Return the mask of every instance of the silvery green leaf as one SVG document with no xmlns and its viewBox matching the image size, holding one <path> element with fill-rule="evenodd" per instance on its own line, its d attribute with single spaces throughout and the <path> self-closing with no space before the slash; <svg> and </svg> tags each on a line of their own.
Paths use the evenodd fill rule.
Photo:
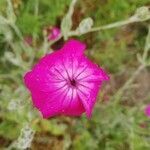
<svg viewBox="0 0 150 150">
<path fill-rule="evenodd" d="M 65 40 L 68 38 L 68 34 L 72 27 L 72 15 L 74 11 L 74 7 L 77 0 L 72 0 L 71 4 L 70 5 L 69 9 L 66 15 L 63 19 L 61 23 L 61 30 Z"/>
<path fill-rule="evenodd" d="M 16 19 L 16 16 L 14 12 L 13 7 L 11 0 L 7 0 L 7 6 L 8 4 L 7 11 L 7 17 L 10 23 L 15 23 Z"/>
<path fill-rule="evenodd" d="M 13 37 L 12 33 L 8 31 L 5 35 L 5 41 L 9 42 L 12 41 Z"/>
<path fill-rule="evenodd" d="M 93 21 L 92 18 L 89 17 L 84 19 L 80 22 L 78 29 L 77 27 L 77 31 L 80 33 L 78 34 L 82 34 L 85 33 L 89 31 L 93 25 Z"/>
<path fill-rule="evenodd" d="M 142 64 L 143 64 L 143 58 L 142 57 L 138 52 L 137 56 L 137 60 Z"/>
<path fill-rule="evenodd" d="M 17 66 L 20 66 L 20 60 L 16 58 L 16 56 L 11 52 L 5 52 L 4 56 L 6 60 L 7 60 L 13 64 Z"/>
<path fill-rule="evenodd" d="M 71 29 L 72 25 L 72 21 L 71 17 L 67 14 L 63 19 L 61 25 L 61 30 L 63 35 L 65 39 L 67 39 L 68 33 Z"/>
<path fill-rule="evenodd" d="M 14 142 L 12 146 L 13 147 L 19 149 L 23 149 L 21 150 L 26 149 L 31 147 L 31 143 L 34 137 L 35 133 L 35 131 L 28 125 L 30 124 L 26 124 L 21 130 L 20 136 L 18 137 L 17 141 Z"/>
<path fill-rule="evenodd" d="M 140 21 L 144 21 L 150 19 L 150 11 L 148 7 L 144 6 L 139 8 L 136 10 L 136 12 L 134 16 L 138 17 L 136 18 L 139 19 Z"/>
<path fill-rule="evenodd" d="M 8 20 L 1 15 L 0 16 L 0 27 L 2 25 L 6 25 L 8 22 Z"/>
<path fill-rule="evenodd" d="M 5 36 L 4 41 L 9 42 L 11 42 L 13 38 L 13 35 L 9 27 L 8 26 L 4 26 L 3 30 L 0 30 L 0 33 L 4 34 L 4 38 Z"/>
</svg>

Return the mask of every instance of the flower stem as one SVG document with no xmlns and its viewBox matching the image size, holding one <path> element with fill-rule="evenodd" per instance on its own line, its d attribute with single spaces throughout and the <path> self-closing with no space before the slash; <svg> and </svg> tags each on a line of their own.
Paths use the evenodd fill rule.
<svg viewBox="0 0 150 150">
<path fill-rule="evenodd" d="M 114 104 L 117 104 L 118 103 L 120 99 L 123 94 L 124 91 L 129 88 L 129 87 L 139 74 L 147 65 L 146 63 L 148 55 L 148 51 L 150 50 L 150 26 L 149 24 L 148 30 L 148 34 L 146 38 L 144 52 L 143 51 L 143 56 L 142 56 L 144 64 L 143 62 L 133 74 L 126 82 L 117 92 L 113 97 L 114 101 L 115 101 Z"/>
<path fill-rule="evenodd" d="M 143 61 L 146 61 L 148 56 L 148 52 L 150 49 L 150 26 L 149 24 L 148 30 L 148 34 L 146 38 L 146 41 L 144 49 L 143 57 Z"/>
<path fill-rule="evenodd" d="M 70 34 L 67 36 L 80 36 L 87 33 L 99 31 L 109 29 L 118 27 L 126 25 L 132 23 L 141 21 L 139 20 L 138 19 L 136 16 L 133 16 L 131 17 L 130 18 L 126 20 L 120 21 L 106 25 L 98 27 L 94 27 L 90 29 L 90 30 L 86 32 L 81 34 L 82 33 L 79 33 L 76 29 L 75 31 L 71 31 L 67 34 Z"/>
<path fill-rule="evenodd" d="M 140 65 L 137 69 L 132 75 L 125 83 L 117 92 L 113 97 L 114 101 L 113 104 L 114 102 L 114 106 L 116 103 L 117 105 L 120 99 L 123 94 L 124 91 L 129 88 L 129 87 L 139 74 L 145 67 L 144 65 Z"/>
</svg>

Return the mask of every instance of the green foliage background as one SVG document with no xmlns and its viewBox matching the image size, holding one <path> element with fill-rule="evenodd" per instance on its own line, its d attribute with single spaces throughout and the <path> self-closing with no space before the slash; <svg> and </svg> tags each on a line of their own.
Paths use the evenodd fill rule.
<svg viewBox="0 0 150 150">
<path fill-rule="evenodd" d="M 42 47 L 43 41 L 44 28 L 51 26 L 56 26 L 60 27 L 61 20 L 68 10 L 71 0 L 12 0 L 16 16 L 15 23 L 21 32 L 23 37 L 29 36 L 33 36 L 33 45 L 30 47 L 22 45 L 22 42 L 14 30 L 14 28 L 7 25 L 0 19 L 0 149 L 3 149 L 9 146 L 19 135 L 21 129 L 26 122 L 30 122 L 36 133 L 31 149 L 40 150 L 40 149 L 49 150 L 49 146 L 53 150 L 69 149 L 78 150 L 150 150 L 150 120 L 144 115 L 143 110 L 145 106 L 149 101 L 150 94 L 142 96 L 140 100 L 136 101 L 136 93 L 141 91 L 130 92 L 121 97 L 119 103 L 115 104 L 113 97 L 115 93 L 129 77 L 139 64 L 136 57 L 136 53 L 142 53 L 147 32 L 147 22 L 128 25 L 125 27 L 87 34 L 78 38 L 87 44 L 87 55 L 95 62 L 106 69 L 110 74 L 111 78 L 111 82 L 104 86 L 100 93 L 96 107 L 93 113 L 93 117 L 88 121 L 85 116 L 78 118 L 60 117 L 47 120 L 40 118 L 37 110 L 32 108 L 31 99 L 28 92 L 23 84 L 22 78 L 25 72 L 35 64 L 39 58 L 45 54 L 44 47 Z M 150 5 L 150 0 L 78 0 L 73 17 L 73 28 L 77 27 L 79 22 L 86 17 L 91 17 L 94 21 L 94 26 L 99 26 L 125 19 L 132 15 L 138 7 L 145 5 Z M 0 15 L 7 16 L 7 0 L 0 0 Z M 17 103 L 17 109 L 13 110 L 9 110 L 8 107 L 12 101 Z M 42 135 L 53 142 L 38 142 L 38 138 Z M 107 101 L 105 97 L 107 95 L 109 100 Z M 141 125 L 147 126 L 142 128 Z M 142 89 L 145 90 L 150 90 L 150 89 Z"/>
</svg>

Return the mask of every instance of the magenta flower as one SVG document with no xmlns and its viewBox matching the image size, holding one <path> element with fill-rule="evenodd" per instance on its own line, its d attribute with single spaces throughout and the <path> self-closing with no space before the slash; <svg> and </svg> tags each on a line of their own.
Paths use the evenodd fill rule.
<svg viewBox="0 0 150 150">
<path fill-rule="evenodd" d="M 61 33 L 60 29 L 56 27 L 54 27 L 50 30 L 52 31 L 48 34 L 48 39 L 49 41 L 58 39 L 60 37 Z"/>
<path fill-rule="evenodd" d="M 92 110 L 96 100 L 97 95 L 101 85 L 104 80 L 108 80 L 109 78 L 105 72 L 99 67 L 95 64 L 90 61 L 83 53 L 85 49 L 85 45 L 76 40 L 69 40 L 61 49 L 51 54 L 48 54 L 40 60 L 38 64 L 36 64 L 32 70 L 26 74 L 24 78 L 25 84 L 30 91 L 31 92 L 34 105 L 42 112 L 44 118 L 46 118 L 58 115 L 80 116 L 82 113 L 86 112 L 87 117 L 91 117 Z"/>
<path fill-rule="evenodd" d="M 148 105 L 147 105 L 144 111 L 145 111 L 145 115 L 149 117 L 150 117 L 150 104 Z"/>
</svg>

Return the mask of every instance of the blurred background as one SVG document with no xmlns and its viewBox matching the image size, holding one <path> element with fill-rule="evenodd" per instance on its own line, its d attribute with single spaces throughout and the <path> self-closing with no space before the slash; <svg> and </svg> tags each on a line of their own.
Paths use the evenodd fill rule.
<svg viewBox="0 0 150 150">
<path fill-rule="evenodd" d="M 98 32 L 92 32 L 75 38 L 87 43 L 87 48 L 86 55 L 96 63 L 103 67 L 110 74 L 110 81 L 104 84 L 98 97 L 92 117 L 89 121 L 84 115 L 78 118 L 68 117 L 62 116 L 46 120 L 42 118 L 40 113 L 33 107 L 30 94 L 25 87 L 23 83 L 23 75 L 28 70 L 46 53 L 54 51 L 62 46 L 64 42 L 63 37 L 57 41 L 46 40 L 54 27 L 60 28 L 62 19 L 68 11 L 71 0 L 0 0 L 0 150 L 6 149 L 57 150 L 150 150 L 150 118 L 143 113 L 145 108 L 150 102 L 150 67 L 145 67 L 139 70 L 140 62 L 136 55 L 142 55 L 144 50 L 146 37 L 147 38 L 149 21 L 145 21 L 129 24 L 121 27 L 105 30 Z M 100 26 L 126 19 L 133 15 L 138 8 L 144 6 L 150 6 L 150 0 L 78 0 L 74 8 L 74 12 L 72 17 L 73 25 L 72 30 L 77 28 L 82 19 L 90 16 L 94 22 L 94 26 Z M 130 80 L 134 79 L 131 84 L 127 84 Z"/>
</svg>

